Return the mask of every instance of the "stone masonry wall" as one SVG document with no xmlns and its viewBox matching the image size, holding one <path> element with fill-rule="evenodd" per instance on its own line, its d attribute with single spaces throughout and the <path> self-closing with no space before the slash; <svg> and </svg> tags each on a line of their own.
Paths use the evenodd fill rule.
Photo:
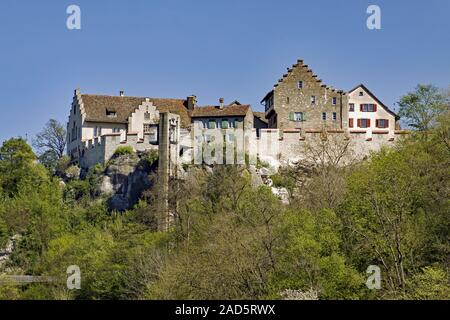
<svg viewBox="0 0 450 320">
<path fill-rule="evenodd" d="M 82 157 L 81 158 L 80 164 L 83 169 L 87 169 L 99 163 L 103 164 L 111 158 L 116 150 L 120 146 L 131 146 L 135 151 L 158 150 L 158 145 L 150 143 L 150 134 L 145 134 L 143 139 L 139 139 L 137 133 L 127 134 L 126 136 L 126 140 L 121 140 L 121 133 L 110 133 L 112 134 L 107 134 L 100 137 L 85 141 L 85 145 L 81 150 Z"/>
<path fill-rule="evenodd" d="M 290 128 L 307 129 L 317 129 L 325 127 L 334 129 L 348 127 L 347 121 L 348 117 L 347 113 L 348 97 L 344 92 L 326 86 L 300 59 L 279 81 L 275 86 L 274 91 L 274 109 L 277 115 L 277 128 L 282 129 Z M 301 112 L 306 113 L 306 120 L 302 121 L 291 121 L 288 115 L 292 112 Z M 327 116 L 327 121 L 322 120 L 322 112 L 326 112 Z M 311 96 L 315 96 L 315 104 L 311 104 Z M 332 97 L 336 98 L 336 105 L 332 104 Z M 332 119 L 333 112 L 336 112 L 336 120 Z M 302 88 L 298 87 L 298 81 L 302 81 Z"/>
</svg>

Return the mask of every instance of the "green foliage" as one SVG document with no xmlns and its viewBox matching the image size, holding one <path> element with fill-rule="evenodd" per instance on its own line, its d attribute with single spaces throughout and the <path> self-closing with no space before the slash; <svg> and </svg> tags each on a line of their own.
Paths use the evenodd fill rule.
<svg viewBox="0 0 450 320">
<path fill-rule="evenodd" d="M 5 300 L 19 300 L 21 297 L 20 292 L 18 287 L 12 283 L 8 283 L 0 273 L 0 282 L 3 282 L 0 286 L 0 301 Z"/>
<path fill-rule="evenodd" d="M 281 188 L 283 187 L 287 189 L 292 193 L 295 187 L 295 181 L 291 176 L 283 174 L 275 174 L 269 177 L 272 179 L 273 185 L 275 187 Z"/>
<path fill-rule="evenodd" d="M 413 93 L 411 92 L 401 98 L 398 104 L 400 108 L 399 115 L 408 121 L 409 126 L 420 131 L 427 131 L 435 124 L 440 114 L 449 109 L 449 102 L 443 94 L 439 90 L 437 87 L 430 85 L 418 85 Z"/>
<path fill-rule="evenodd" d="M 0 188 L 6 196 L 13 196 L 21 188 L 27 188 L 34 189 L 48 180 L 46 170 L 41 166 L 35 163 L 36 157 L 31 148 L 22 138 L 14 138 L 4 142 L 0 149 Z"/>
<path fill-rule="evenodd" d="M 151 233 L 138 226 L 124 224 L 120 217 L 109 223 L 105 229 L 87 227 L 78 233 L 64 235 L 52 241 L 42 260 L 41 269 L 44 274 L 60 277 L 64 277 L 67 267 L 71 265 L 78 265 L 82 273 L 82 281 L 81 290 L 75 292 L 74 298 L 81 299 L 125 299 L 129 297 L 129 289 L 136 289 L 135 284 L 130 288 L 127 283 L 137 279 L 128 279 L 128 275 L 134 267 L 131 261 L 137 261 L 144 252 L 155 250 L 163 246 L 165 235 L 157 233 Z"/>
<path fill-rule="evenodd" d="M 139 165 L 143 166 L 146 170 L 150 171 L 151 169 L 155 167 L 155 166 L 158 162 L 159 156 L 158 151 L 154 150 L 150 150 L 150 151 L 144 153 L 140 156 L 140 160 Z"/>
<path fill-rule="evenodd" d="M 114 153 L 115 156 L 129 155 L 133 155 L 135 152 L 133 148 L 134 147 L 128 146 L 118 146 Z"/>
<path fill-rule="evenodd" d="M 444 269 L 437 267 L 423 267 L 422 272 L 414 275 L 408 283 L 408 290 L 405 296 L 407 299 L 418 300 L 449 300 L 450 298 L 449 276 Z"/>
<path fill-rule="evenodd" d="M 449 224 L 448 216 L 449 208 L 448 195 L 450 176 L 448 169 L 449 153 L 441 144 L 433 139 L 424 140 L 413 137 L 406 140 L 395 149 L 384 149 L 373 155 L 369 161 L 360 166 L 348 179 L 347 193 L 339 211 L 345 238 L 344 246 L 347 253 L 361 270 L 371 264 L 382 266 L 384 277 L 384 290 L 395 296 L 400 292 L 405 292 L 407 279 L 420 268 L 436 263 L 444 263 L 449 251 L 447 239 Z"/>
<path fill-rule="evenodd" d="M 282 240 L 277 248 L 280 258 L 279 265 L 272 279 L 272 293 L 275 297 L 284 289 L 295 289 L 307 292 L 311 288 L 319 292 L 319 299 L 356 299 L 364 295 L 363 278 L 353 267 L 346 262 L 346 258 L 340 248 L 341 242 L 339 231 L 339 223 L 335 214 L 331 210 L 326 210 L 317 215 L 307 211 L 289 212 L 281 225 L 279 230 Z"/>
<path fill-rule="evenodd" d="M 1 216 L 0 217 L 0 248 L 4 247 L 6 244 L 9 238 L 9 232 L 7 224 L 5 222 Z M 4 211 L 0 209 L 2 212 Z"/>
</svg>

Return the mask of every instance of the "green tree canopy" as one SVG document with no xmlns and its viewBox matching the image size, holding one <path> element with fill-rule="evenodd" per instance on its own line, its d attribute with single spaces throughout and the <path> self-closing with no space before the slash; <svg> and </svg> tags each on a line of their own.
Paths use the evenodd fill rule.
<svg viewBox="0 0 450 320">
<path fill-rule="evenodd" d="M 434 126 L 440 114 L 449 108 L 449 100 L 438 88 L 432 85 L 418 85 L 414 91 L 409 93 L 402 97 L 398 103 L 400 108 L 399 113 L 400 116 L 406 119 L 408 126 L 420 131 L 427 131 L 433 126 Z"/>
</svg>

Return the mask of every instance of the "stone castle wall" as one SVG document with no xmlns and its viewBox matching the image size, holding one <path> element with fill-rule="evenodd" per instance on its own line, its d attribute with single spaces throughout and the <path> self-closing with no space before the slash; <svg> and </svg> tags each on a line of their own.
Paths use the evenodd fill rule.
<svg viewBox="0 0 450 320">
<path fill-rule="evenodd" d="M 144 139 L 139 139 L 137 133 L 129 133 L 126 135 L 124 140 L 120 133 L 112 133 L 110 134 L 106 134 L 96 138 L 84 141 L 84 144 L 80 151 L 81 152 L 80 165 L 82 168 L 87 169 L 97 164 L 103 164 L 111 158 L 118 147 L 123 146 L 131 146 L 137 151 L 158 150 L 158 145 L 150 142 L 150 134 L 144 134 Z"/>
<path fill-rule="evenodd" d="M 363 131 L 350 131 L 339 129 L 318 130 L 282 129 L 261 129 L 258 138 L 256 129 L 240 132 L 244 140 L 238 144 L 243 145 L 244 151 L 253 159 L 259 158 L 276 166 L 288 164 L 305 158 L 311 150 L 323 146 L 325 141 L 334 152 L 338 152 L 339 146 L 347 144 L 353 159 L 362 159 L 370 154 L 370 152 L 380 150 L 383 146 L 392 147 L 407 132 L 398 130 L 390 134 L 380 134 Z M 150 143 L 150 134 L 145 134 L 143 139 L 138 138 L 138 133 L 128 133 L 123 141 L 120 133 L 111 133 L 84 142 L 84 146 L 81 150 L 82 157 L 80 163 L 82 168 L 87 169 L 99 163 L 103 164 L 110 159 L 119 146 L 132 146 L 136 151 L 159 150 L 158 144 Z M 187 158 L 180 157 L 180 149 L 188 150 L 194 147 L 192 132 L 185 130 L 177 130 L 175 139 L 169 144 L 177 146 L 170 149 L 168 157 L 171 162 L 177 162 L 180 167 Z M 195 154 L 192 149 L 191 155 Z"/>
<path fill-rule="evenodd" d="M 337 154 L 340 146 L 347 145 L 349 150 L 348 156 L 350 156 L 354 159 L 362 159 L 370 154 L 371 152 L 380 150 L 384 146 L 389 147 L 393 147 L 397 141 L 401 139 L 407 132 L 398 130 L 393 134 L 371 134 L 369 135 L 365 132 L 356 132 L 350 133 L 345 130 L 306 130 L 301 134 L 301 130 L 291 129 L 261 129 L 260 138 L 256 137 L 256 130 L 253 130 L 249 138 L 247 139 L 246 148 L 252 156 L 257 155 L 261 160 L 273 163 L 287 164 L 304 158 L 313 150 L 317 151 L 320 146 L 328 148 L 333 152 Z"/>
</svg>

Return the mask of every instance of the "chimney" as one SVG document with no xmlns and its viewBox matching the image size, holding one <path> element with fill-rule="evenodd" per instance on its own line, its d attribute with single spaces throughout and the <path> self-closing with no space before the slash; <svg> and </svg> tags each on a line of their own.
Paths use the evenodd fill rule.
<svg viewBox="0 0 450 320">
<path fill-rule="evenodd" d="M 120 97 L 124 97 L 124 91 L 120 91 L 120 94 L 119 92 Z"/>
<path fill-rule="evenodd" d="M 191 95 L 187 97 L 187 106 L 188 110 L 192 110 L 191 111 L 195 109 L 197 105 L 197 100 L 195 95 Z"/>
<path fill-rule="evenodd" d="M 224 98 L 220 98 L 219 101 L 220 105 L 220 109 L 223 109 L 224 107 Z"/>
</svg>

